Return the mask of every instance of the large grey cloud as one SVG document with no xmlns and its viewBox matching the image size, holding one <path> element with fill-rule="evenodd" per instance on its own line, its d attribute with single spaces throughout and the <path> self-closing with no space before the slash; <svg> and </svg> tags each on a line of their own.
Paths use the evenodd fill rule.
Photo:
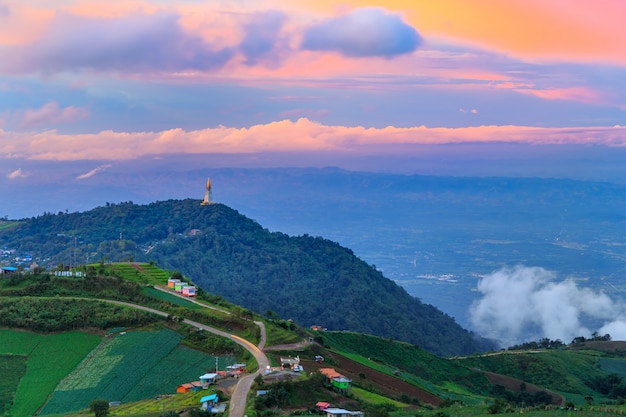
<svg viewBox="0 0 626 417">
<path fill-rule="evenodd" d="M 35 43 L 28 46 L 14 47 L 6 56 L 0 66 L 5 71 L 19 71 L 53 73 L 62 71 L 81 70 L 139 72 L 190 70 L 196 69 L 203 70 L 222 67 L 235 53 L 233 48 L 212 46 L 198 36 L 184 31 L 178 22 L 179 16 L 172 13 L 161 12 L 151 15 L 139 13 L 122 18 L 108 19 L 86 18 L 63 13 L 58 14 L 43 37 Z"/>
<path fill-rule="evenodd" d="M 416 29 L 402 21 L 399 15 L 388 13 L 384 9 L 367 7 L 355 10 L 346 15 L 324 21 L 309 28 L 305 33 L 301 47 L 306 50 L 323 51 L 335 51 L 347 56 L 356 57 L 378 56 L 391 57 L 397 55 L 409 53 L 417 49 L 423 40 Z"/>
<path fill-rule="evenodd" d="M 261 62 L 278 63 L 280 56 L 281 49 L 287 48 L 287 42 L 280 37 L 280 32 L 283 26 L 285 20 L 285 16 L 281 12 L 271 11 L 256 16 L 244 26 L 245 31 L 245 35 L 239 46 L 240 51 L 246 58 L 245 64 L 250 65 L 255 65 Z"/>
</svg>

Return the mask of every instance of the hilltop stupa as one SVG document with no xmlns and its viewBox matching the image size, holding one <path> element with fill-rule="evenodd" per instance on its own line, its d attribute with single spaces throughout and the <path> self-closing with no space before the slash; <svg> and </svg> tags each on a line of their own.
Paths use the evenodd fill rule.
<svg viewBox="0 0 626 417">
<path fill-rule="evenodd" d="M 212 197 L 211 184 L 210 178 L 208 178 L 207 181 L 206 186 L 206 190 L 205 194 L 204 199 L 201 203 L 201 205 L 210 205 L 215 203 L 212 201 Z"/>
</svg>

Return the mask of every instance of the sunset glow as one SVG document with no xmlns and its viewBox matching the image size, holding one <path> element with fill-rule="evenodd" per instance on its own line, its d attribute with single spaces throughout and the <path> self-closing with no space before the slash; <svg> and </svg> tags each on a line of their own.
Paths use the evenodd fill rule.
<svg viewBox="0 0 626 417">
<path fill-rule="evenodd" d="M 324 0 L 209 2 L 139 0 L 114 2 L 41 0 L 25 3 L 14 0 L 0 0 L 0 146 L 3 158 L 70 160 L 83 159 L 132 159 L 146 154 L 290 151 L 367 152 L 370 145 L 508 142 L 624 146 L 626 117 L 626 31 L 622 22 L 626 7 L 622 1 L 546 1 L 447 0 L 435 2 L 349 0 L 339 3 Z"/>
</svg>

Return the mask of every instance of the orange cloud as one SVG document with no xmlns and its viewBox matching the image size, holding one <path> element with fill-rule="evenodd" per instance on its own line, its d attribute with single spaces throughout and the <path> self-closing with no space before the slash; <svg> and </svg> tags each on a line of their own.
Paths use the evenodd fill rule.
<svg viewBox="0 0 626 417">
<path fill-rule="evenodd" d="M 65 135 L 52 131 L 35 134 L 28 134 L 0 131 L 0 154 L 7 158 L 24 158 L 42 160 L 115 160 L 132 159 L 147 155 L 178 153 L 188 154 L 278 152 L 307 152 L 312 151 L 364 153 L 396 152 L 393 146 L 401 146 L 406 153 L 406 146 L 427 144 L 504 142 L 538 144 L 566 144 L 618 146 L 626 146 L 626 127 L 543 128 L 519 126 L 483 126 L 459 128 L 428 128 L 424 126 L 407 128 L 387 127 L 382 129 L 360 127 L 328 126 L 302 118 L 294 122 L 285 120 L 246 128 L 230 128 L 221 126 L 216 128 L 191 131 L 175 129 L 158 132 L 145 132 L 131 133 L 107 131 L 93 134 Z"/>
<path fill-rule="evenodd" d="M 418 2 L 410 0 L 386 0 L 383 5 L 389 10 L 404 12 L 406 19 L 426 37 L 441 36 L 463 42 L 479 45 L 528 59 L 581 61 L 596 60 L 626 65 L 626 30 L 622 20 L 626 14 L 626 3 L 620 0 L 602 0 L 594 1 L 582 0 L 560 1 L 530 0 L 443 0 Z M 337 12 L 337 2 L 330 0 L 302 0 L 301 4 L 319 13 L 332 14 Z M 376 5 L 382 3 L 369 0 L 345 0 L 340 7 L 360 7 Z"/>
</svg>

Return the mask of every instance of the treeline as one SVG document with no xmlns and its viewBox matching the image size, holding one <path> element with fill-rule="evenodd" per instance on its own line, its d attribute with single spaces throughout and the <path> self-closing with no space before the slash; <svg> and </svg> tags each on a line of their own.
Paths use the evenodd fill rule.
<svg viewBox="0 0 626 417">
<path fill-rule="evenodd" d="M 104 329 L 119 327 L 129 327 L 140 326 L 155 322 L 161 319 L 159 316 L 146 312 L 96 300 L 70 299 L 30 298 L 29 297 L 11 298 L 3 297 L 0 303 L 0 327 L 21 328 L 41 332 L 52 332 L 91 328 Z"/>
<path fill-rule="evenodd" d="M 491 350 L 495 345 L 466 331 L 450 317 L 431 305 L 423 304 L 374 268 L 355 256 L 352 251 L 325 239 L 306 235 L 293 237 L 277 232 L 271 233 L 256 222 L 223 205 L 200 206 L 199 200 L 172 200 L 141 206 L 129 203 L 100 207 L 85 213 L 62 213 L 25 220 L 9 231 L 0 231 L 0 244 L 37 254 L 43 254 L 64 263 L 73 257 L 77 259 L 155 261 L 163 268 L 180 271 L 209 292 L 222 296 L 231 302 L 261 313 L 271 310 L 284 319 L 291 319 L 304 326 L 319 325 L 336 330 L 350 330 L 408 342 L 441 356 L 451 356 Z"/>
<path fill-rule="evenodd" d="M 513 345 L 506 349 L 512 351 L 519 350 L 526 350 L 549 349 L 558 349 L 566 346 L 560 339 L 552 340 L 548 338 L 542 338 L 541 340 L 535 341 L 526 342 L 521 344 Z"/>
<path fill-rule="evenodd" d="M 568 346 L 559 339 L 553 340 L 547 338 L 543 338 L 537 341 L 526 342 L 521 344 L 513 345 L 507 348 L 507 350 L 515 351 L 516 350 L 526 350 L 549 349 L 560 349 Z M 600 335 L 598 332 L 594 332 L 590 338 L 587 338 L 583 336 L 578 336 L 573 339 L 570 344 L 573 346 L 580 346 L 586 342 L 597 341 L 611 341 L 611 334 Z"/>
</svg>

